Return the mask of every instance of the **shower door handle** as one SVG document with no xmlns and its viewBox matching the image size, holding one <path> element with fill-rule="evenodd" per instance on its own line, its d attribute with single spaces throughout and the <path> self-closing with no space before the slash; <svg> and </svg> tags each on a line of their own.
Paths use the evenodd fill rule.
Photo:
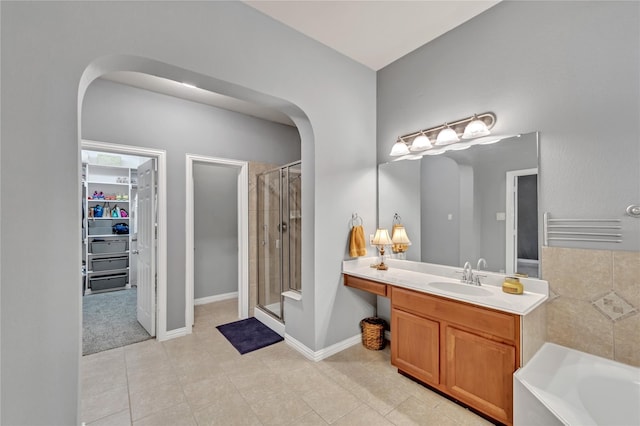
<svg viewBox="0 0 640 426">
<path fill-rule="evenodd" d="M 263 235 L 262 244 L 264 247 L 267 243 L 268 237 L 268 230 L 267 225 L 263 225 Z"/>
<path fill-rule="evenodd" d="M 282 222 L 282 223 L 278 225 L 278 228 L 280 232 L 287 232 L 288 224 L 286 222 Z"/>
</svg>

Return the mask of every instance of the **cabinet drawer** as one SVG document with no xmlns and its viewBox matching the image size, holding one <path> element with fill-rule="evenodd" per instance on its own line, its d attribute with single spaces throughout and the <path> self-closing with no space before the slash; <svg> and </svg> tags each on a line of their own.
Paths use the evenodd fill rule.
<svg viewBox="0 0 640 426">
<path fill-rule="evenodd" d="M 452 301 L 402 288 L 393 287 L 391 293 L 392 306 L 407 311 L 470 328 L 476 331 L 488 334 L 511 341 L 517 341 L 519 334 L 519 317 L 511 314 L 476 306 L 462 302 Z"/>
<path fill-rule="evenodd" d="M 355 288 L 386 297 L 387 295 L 387 285 L 382 283 L 377 282 L 349 275 L 344 275 L 344 285 Z"/>
</svg>

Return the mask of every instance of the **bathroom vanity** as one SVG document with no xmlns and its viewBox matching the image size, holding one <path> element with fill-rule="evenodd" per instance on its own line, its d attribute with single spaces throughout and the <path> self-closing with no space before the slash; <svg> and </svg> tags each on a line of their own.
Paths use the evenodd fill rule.
<svg viewBox="0 0 640 426">
<path fill-rule="evenodd" d="M 502 423 L 513 424 L 513 374 L 544 342 L 544 302 L 548 297 L 548 284 L 543 280 L 524 279 L 525 293 L 521 295 L 503 293 L 500 285 L 505 275 L 481 272 L 483 285 L 462 284 L 456 276 L 459 268 L 408 261 L 388 260 L 389 270 L 382 271 L 369 267 L 376 259 L 361 259 L 343 262 L 344 285 L 391 298 L 391 362 L 399 371 Z"/>
</svg>

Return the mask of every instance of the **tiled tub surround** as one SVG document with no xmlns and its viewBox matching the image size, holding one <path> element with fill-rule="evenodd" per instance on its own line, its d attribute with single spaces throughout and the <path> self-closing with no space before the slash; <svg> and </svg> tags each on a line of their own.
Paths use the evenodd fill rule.
<svg viewBox="0 0 640 426">
<path fill-rule="evenodd" d="M 542 247 L 542 275 L 550 284 L 550 301 L 547 305 L 547 336 L 549 341 L 575 349 L 635 366 L 640 366 L 640 252 L 576 249 L 570 248 Z"/>
</svg>

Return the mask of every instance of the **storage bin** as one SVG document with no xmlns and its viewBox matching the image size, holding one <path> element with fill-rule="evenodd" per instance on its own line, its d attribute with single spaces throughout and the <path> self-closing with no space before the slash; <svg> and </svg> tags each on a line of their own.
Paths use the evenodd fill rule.
<svg viewBox="0 0 640 426">
<path fill-rule="evenodd" d="M 88 235 L 109 235 L 113 233 L 112 226 L 112 220 L 88 220 Z"/>
<path fill-rule="evenodd" d="M 374 350 L 380 350 L 384 348 L 386 344 L 384 336 L 385 329 L 387 328 L 387 323 L 384 319 L 376 317 L 370 317 L 362 320 L 361 319 L 360 326 L 362 333 L 362 343 L 367 349 Z"/>
<path fill-rule="evenodd" d="M 90 243 L 91 249 L 91 254 L 103 254 L 123 252 L 127 250 L 127 240 L 106 240 L 104 241 L 93 241 Z"/>
<path fill-rule="evenodd" d="M 92 291 L 97 291 L 123 287 L 127 284 L 127 273 L 122 273 L 124 274 L 109 275 L 89 278 L 89 286 Z"/>
<path fill-rule="evenodd" d="M 94 272 L 104 271 L 108 270 L 121 269 L 128 267 L 128 255 L 123 257 L 116 257 L 96 259 L 91 259 L 91 270 Z"/>
</svg>

